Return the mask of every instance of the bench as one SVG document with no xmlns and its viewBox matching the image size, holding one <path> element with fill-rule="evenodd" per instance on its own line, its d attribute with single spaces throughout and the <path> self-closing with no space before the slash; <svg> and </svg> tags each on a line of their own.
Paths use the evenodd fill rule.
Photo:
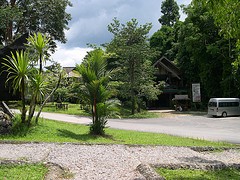
<svg viewBox="0 0 240 180">
<path fill-rule="evenodd" d="M 68 110 L 68 104 L 60 103 L 58 103 L 54 106 L 56 106 L 56 109 L 61 109 Z"/>
</svg>

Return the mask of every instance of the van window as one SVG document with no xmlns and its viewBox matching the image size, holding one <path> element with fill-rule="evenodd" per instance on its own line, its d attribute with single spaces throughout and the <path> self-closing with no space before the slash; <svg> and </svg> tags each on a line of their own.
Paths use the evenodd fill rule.
<svg viewBox="0 0 240 180">
<path fill-rule="evenodd" d="M 217 107 L 217 102 L 209 102 L 208 106 L 211 107 Z"/>
<path fill-rule="evenodd" d="M 219 102 L 219 107 L 238 107 L 239 106 L 239 102 Z"/>
</svg>

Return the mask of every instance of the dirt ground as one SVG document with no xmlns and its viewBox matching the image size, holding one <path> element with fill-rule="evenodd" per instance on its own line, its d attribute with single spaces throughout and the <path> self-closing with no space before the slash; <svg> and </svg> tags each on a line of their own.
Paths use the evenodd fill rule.
<svg viewBox="0 0 240 180">
<path fill-rule="evenodd" d="M 200 116 L 207 115 L 207 112 L 205 111 L 183 111 L 179 112 L 181 111 L 177 111 L 169 109 L 170 110 L 149 110 L 149 112 L 151 112 L 159 114 L 160 117 L 167 117 L 182 116 Z"/>
</svg>

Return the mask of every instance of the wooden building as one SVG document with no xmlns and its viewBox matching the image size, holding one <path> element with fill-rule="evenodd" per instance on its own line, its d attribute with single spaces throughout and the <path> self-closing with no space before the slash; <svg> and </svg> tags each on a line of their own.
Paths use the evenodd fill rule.
<svg viewBox="0 0 240 180">
<path fill-rule="evenodd" d="M 168 108 L 173 106 L 172 101 L 176 94 L 187 94 L 186 90 L 184 90 L 181 76 L 181 72 L 179 68 L 171 61 L 165 57 L 163 55 L 155 64 L 154 62 L 154 66 L 156 70 L 155 74 L 157 82 L 162 81 L 164 82 L 163 94 L 159 95 L 158 100 L 148 102 L 148 107 L 151 108 Z"/>
<path fill-rule="evenodd" d="M 6 83 L 7 77 L 7 72 L 5 72 L 6 69 L 7 68 L 2 65 L 3 60 L 4 62 L 3 58 L 6 58 L 7 56 L 11 56 L 11 52 L 15 53 L 18 50 L 24 50 L 25 48 L 24 44 L 28 42 L 27 41 L 28 34 L 25 34 L 23 35 L 11 44 L 1 49 L 0 50 L 0 101 L 17 100 L 21 99 L 20 98 L 19 94 L 13 94 L 13 92 L 11 88 L 11 83 L 10 81 L 7 85 Z"/>
</svg>

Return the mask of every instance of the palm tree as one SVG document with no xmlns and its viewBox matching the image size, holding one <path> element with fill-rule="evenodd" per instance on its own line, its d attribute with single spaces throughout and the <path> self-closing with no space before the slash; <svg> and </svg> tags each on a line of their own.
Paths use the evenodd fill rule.
<svg viewBox="0 0 240 180">
<path fill-rule="evenodd" d="M 40 33 L 38 32 L 37 34 L 35 33 L 32 35 L 27 39 L 29 43 L 28 46 L 31 47 L 35 50 L 36 50 L 39 56 L 39 64 L 40 68 L 39 69 L 39 73 L 43 73 L 41 72 L 43 71 L 42 64 L 44 60 L 44 56 L 43 56 L 46 51 L 47 51 L 49 47 L 49 43 L 50 39 L 45 35 L 44 36 Z"/>
<path fill-rule="evenodd" d="M 39 60 L 39 65 L 40 67 L 38 73 L 40 75 L 35 75 L 35 77 L 33 77 L 31 83 L 33 84 L 31 89 L 32 91 L 32 96 L 30 106 L 28 122 L 28 125 L 30 125 L 31 120 L 34 114 L 35 109 L 37 100 L 41 99 L 40 96 L 43 96 L 44 86 L 45 88 L 45 83 L 43 80 L 43 72 L 42 74 L 43 69 L 42 64 L 44 60 L 44 55 L 47 51 L 49 47 L 49 43 L 50 39 L 45 35 L 42 35 L 42 34 L 38 32 L 37 35 L 35 32 L 34 34 L 29 36 L 28 40 L 29 44 L 27 44 L 30 48 L 30 50 L 32 50 L 36 52 Z M 37 115 L 36 122 L 37 123 L 38 121 L 38 117 Z"/>
<path fill-rule="evenodd" d="M 31 98 L 29 110 L 28 121 L 28 125 L 30 125 L 32 118 L 34 114 L 37 102 L 38 101 L 42 100 L 42 99 L 44 96 L 47 89 L 47 84 L 45 80 L 44 82 L 44 78 L 42 74 L 36 73 L 32 76 L 32 77 L 30 81 L 30 85 L 29 90 L 32 95 Z"/>
<path fill-rule="evenodd" d="M 104 128 L 107 121 L 106 120 L 107 114 L 110 112 L 106 110 L 110 109 L 109 108 L 111 103 L 107 103 L 107 100 L 112 96 L 112 92 L 109 87 L 108 84 L 110 80 L 110 76 L 111 72 L 106 70 L 107 64 L 105 55 L 103 50 L 101 49 L 95 49 L 94 51 L 90 52 L 85 62 L 84 61 L 81 65 L 77 65 L 76 70 L 78 72 L 79 72 L 82 78 L 84 88 L 83 88 L 81 93 L 85 99 L 86 102 L 91 106 L 92 120 L 92 124 L 90 128 L 90 132 L 93 134 L 99 135 L 103 135 L 104 133 Z"/>
<path fill-rule="evenodd" d="M 15 56 L 12 52 L 11 55 L 12 56 L 7 56 L 7 58 L 4 58 L 5 62 L 1 63 L 7 68 L 6 72 L 8 73 L 8 77 L 6 83 L 11 82 L 15 94 L 18 90 L 20 92 L 21 96 L 22 105 L 21 116 L 22 123 L 25 123 L 26 117 L 26 98 L 25 100 L 26 87 L 29 79 L 30 71 L 31 73 L 30 62 L 29 57 L 27 52 L 21 51 L 20 52 L 16 51 L 16 55 Z"/>
</svg>

